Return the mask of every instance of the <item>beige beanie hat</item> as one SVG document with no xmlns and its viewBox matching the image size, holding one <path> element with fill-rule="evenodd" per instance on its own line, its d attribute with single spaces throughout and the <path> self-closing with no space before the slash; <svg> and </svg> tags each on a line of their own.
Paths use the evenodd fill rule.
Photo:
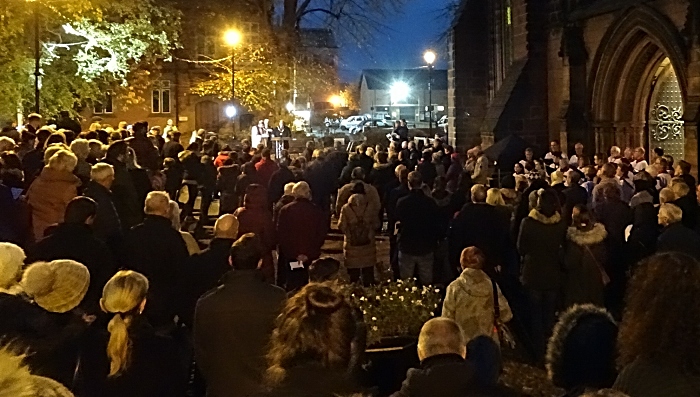
<svg viewBox="0 0 700 397">
<path fill-rule="evenodd" d="M 0 243 L 0 291 L 9 291 L 18 284 L 19 278 L 26 255 L 23 250 L 19 246 L 9 243 Z"/>
<path fill-rule="evenodd" d="M 38 262 L 31 265 L 24 272 L 21 283 L 24 292 L 36 302 L 39 306 L 48 311 L 58 313 L 65 313 L 77 307 L 83 299 L 87 291 L 90 281 L 90 275 L 88 270 L 84 265 L 72 260 L 56 260 L 51 262 Z"/>
</svg>

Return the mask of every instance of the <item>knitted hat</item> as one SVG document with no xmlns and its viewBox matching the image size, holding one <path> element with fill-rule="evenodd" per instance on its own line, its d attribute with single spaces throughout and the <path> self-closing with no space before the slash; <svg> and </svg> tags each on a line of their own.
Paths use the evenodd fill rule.
<svg viewBox="0 0 700 397">
<path fill-rule="evenodd" d="M 0 243 L 0 290 L 5 290 L 10 288 L 17 284 L 26 255 L 22 249 L 16 245 L 9 243 Z"/>
<path fill-rule="evenodd" d="M 50 262 L 40 262 L 32 264 L 25 271 L 21 283 L 25 293 L 29 296 L 41 307 L 50 312 L 63 313 L 70 311 L 79 305 L 86 294 L 90 281 L 90 275 L 88 270 L 84 265 L 72 260 L 57 260 Z"/>
</svg>

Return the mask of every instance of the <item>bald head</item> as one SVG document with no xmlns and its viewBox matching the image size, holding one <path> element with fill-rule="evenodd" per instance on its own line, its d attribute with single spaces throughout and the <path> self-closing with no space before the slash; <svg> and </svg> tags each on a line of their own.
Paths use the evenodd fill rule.
<svg viewBox="0 0 700 397">
<path fill-rule="evenodd" d="M 222 239 L 236 239 L 238 234 L 239 222 L 235 216 L 231 214 L 225 214 L 218 218 L 215 224 L 214 229 L 214 237 Z"/>
<path fill-rule="evenodd" d="M 160 191 L 154 191 L 149 193 L 148 194 L 145 201 L 144 213 L 148 215 L 155 215 L 170 218 L 170 199 L 167 193 Z"/>
<path fill-rule="evenodd" d="M 454 320 L 443 317 L 438 317 L 427 321 L 423 326 L 420 333 L 418 343 L 418 356 L 421 361 L 433 356 L 444 354 L 457 354 L 465 358 L 466 356 L 466 343 L 460 327 Z"/>
</svg>

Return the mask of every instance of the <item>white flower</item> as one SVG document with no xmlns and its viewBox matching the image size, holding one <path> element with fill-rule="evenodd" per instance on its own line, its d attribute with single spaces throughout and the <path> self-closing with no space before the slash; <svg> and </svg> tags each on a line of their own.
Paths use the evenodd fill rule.
<svg viewBox="0 0 700 397">
<path fill-rule="evenodd" d="M 402 301 L 404 301 L 404 296 L 400 296 L 399 299 Z"/>
<path fill-rule="evenodd" d="M 436 304 L 435 303 L 434 308 L 437 308 L 438 306 L 438 304 Z"/>
<path fill-rule="evenodd" d="M 380 296 L 376 295 L 378 296 L 375 296 L 376 300 L 380 300 Z"/>
<path fill-rule="evenodd" d="M 376 332 L 377 330 L 378 332 L 378 327 L 376 326 L 372 326 L 372 330 Z"/>
<path fill-rule="evenodd" d="M 434 316 L 434 312 L 431 311 L 430 314 L 432 316 Z"/>
<path fill-rule="evenodd" d="M 365 301 L 365 297 L 360 297 L 359 301 L 360 300 L 361 301 Z"/>
<path fill-rule="evenodd" d="M 439 293 L 440 291 L 440 289 L 435 289 L 435 293 Z"/>
<path fill-rule="evenodd" d="M 372 320 L 373 321 L 377 321 L 377 318 L 376 317 L 372 317 L 371 321 Z"/>
<path fill-rule="evenodd" d="M 414 292 L 418 290 L 419 289 L 415 286 L 410 289 Z M 407 290 L 408 292 L 408 289 Z"/>
</svg>

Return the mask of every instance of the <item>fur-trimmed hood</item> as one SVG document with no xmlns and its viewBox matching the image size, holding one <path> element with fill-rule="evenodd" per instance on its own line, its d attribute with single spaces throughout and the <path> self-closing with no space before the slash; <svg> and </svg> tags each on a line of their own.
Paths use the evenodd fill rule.
<svg viewBox="0 0 700 397">
<path fill-rule="evenodd" d="M 602 242 L 607 236 L 607 232 L 603 224 L 599 223 L 595 223 L 592 229 L 587 231 L 578 230 L 576 227 L 569 227 L 567 233 L 567 238 L 571 241 L 580 246 L 588 246 L 597 244 Z"/>
<path fill-rule="evenodd" d="M 547 217 L 535 209 L 532 209 L 529 214 L 529 217 L 541 223 L 549 225 L 559 223 L 561 220 L 561 216 L 557 211 L 553 216 Z"/>
<path fill-rule="evenodd" d="M 616 343 L 618 327 L 611 314 L 604 309 L 591 304 L 573 305 L 562 314 L 554 328 L 552 336 L 548 343 L 546 358 L 546 367 L 549 377 L 555 385 L 570 390 L 575 388 L 590 387 L 595 389 L 610 387 L 613 383 L 617 376 L 615 364 L 616 352 Z"/>
</svg>

